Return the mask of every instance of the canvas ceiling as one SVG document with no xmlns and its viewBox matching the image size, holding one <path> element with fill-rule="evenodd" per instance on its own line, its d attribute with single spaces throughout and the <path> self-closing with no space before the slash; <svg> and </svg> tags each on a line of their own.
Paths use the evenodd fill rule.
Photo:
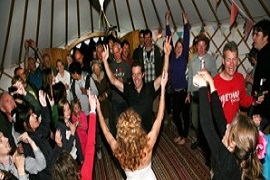
<svg viewBox="0 0 270 180">
<path fill-rule="evenodd" d="M 23 62 L 24 52 L 24 39 L 31 38 L 38 42 L 39 49 L 58 47 L 64 47 L 85 34 L 104 31 L 104 29 L 100 22 L 99 4 L 98 0 L 0 0 L 0 16 L 1 20 L 0 33 L 0 69 L 1 71 L 7 68 L 13 67 Z M 131 31 L 148 28 L 154 30 L 165 27 L 164 13 L 169 9 L 172 14 L 171 27 L 176 31 L 183 26 L 181 12 L 185 10 L 188 14 L 191 27 L 211 26 L 220 28 L 224 26 L 228 26 L 230 15 L 231 0 L 221 0 L 221 3 L 217 10 L 215 8 L 216 4 L 216 0 L 105 0 L 105 12 L 110 23 L 117 26 L 118 35 L 123 35 Z M 249 18 L 255 22 L 263 18 L 269 18 L 270 14 L 270 0 L 234 0 L 239 7 Z M 238 15 L 237 21 L 239 25 L 243 25 L 244 19 L 242 15 Z"/>
</svg>

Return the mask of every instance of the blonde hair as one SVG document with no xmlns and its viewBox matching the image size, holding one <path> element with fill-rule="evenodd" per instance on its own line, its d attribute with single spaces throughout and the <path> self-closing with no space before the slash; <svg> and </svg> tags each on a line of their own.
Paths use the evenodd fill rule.
<svg viewBox="0 0 270 180">
<path fill-rule="evenodd" d="M 116 138 L 117 142 L 117 146 L 114 152 L 115 157 L 118 159 L 121 165 L 124 169 L 135 170 L 140 166 L 142 159 L 146 156 L 148 148 L 148 143 L 147 145 L 148 140 L 146 132 L 144 130 L 141 125 L 141 119 L 139 115 L 135 111 L 131 109 L 128 109 L 119 115 L 117 126 L 117 134 Z"/>
<path fill-rule="evenodd" d="M 241 174 L 241 179 L 260 179 L 262 176 L 262 166 L 258 158 L 257 154 L 257 150 L 256 148 L 258 143 L 259 137 L 259 132 L 255 124 L 250 117 L 244 115 L 240 113 L 238 113 L 234 118 L 230 126 L 230 128 L 228 138 L 229 143 L 233 141 L 234 141 L 236 145 L 235 149 L 233 153 L 238 161 L 241 168 L 242 176 Z"/>
</svg>

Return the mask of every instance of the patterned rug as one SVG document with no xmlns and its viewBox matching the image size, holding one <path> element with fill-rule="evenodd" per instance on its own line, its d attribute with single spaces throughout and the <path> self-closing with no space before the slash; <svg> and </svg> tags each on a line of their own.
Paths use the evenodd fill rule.
<svg viewBox="0 0 270 180">
<path fill-rule="evenodd" d="M 155 151 L 153 154 L 153 158 L 152 167 L 155 174 L 158 180 L 206 180 L 210 179 L 210 175 L 208 167 L 205 164 L 205 160 L 200 149 L 193 150 L 189 148 L 192 141 L 191 137 L 188 138 L 185 145 L 180 146 L 173 142 L 173 140 L 176 136 L 176 131 L 173 125 L 166 125 L 163 129 L 160 135 L 159 141 L 157 142 Z M 123 179 L 121 174 L 114 162 L 112 158 L 111 152 L 106 151 L 107 149 L 103 143 L 102 154 L 102 159 L 95 158 L 94 180 L 119 180 Z"/>
</svg>

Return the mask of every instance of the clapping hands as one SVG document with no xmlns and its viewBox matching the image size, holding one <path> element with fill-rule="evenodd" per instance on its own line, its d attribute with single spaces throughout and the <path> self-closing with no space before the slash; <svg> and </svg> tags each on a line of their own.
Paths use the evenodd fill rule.
<svg viewBox="0 0 270 180">
<path fill-rule="evenodd" d="M 193 78 L 193 84 L 194 86 L 199 88 L 205 86 L 207 86 L 207 82 L 206 81 L 201 74 L 197 73 Z"/>
</svg>

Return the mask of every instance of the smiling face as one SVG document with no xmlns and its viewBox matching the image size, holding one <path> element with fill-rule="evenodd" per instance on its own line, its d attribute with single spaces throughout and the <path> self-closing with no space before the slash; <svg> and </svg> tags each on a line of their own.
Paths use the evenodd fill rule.
<svg viewBox="0 0 270 180">
<path fill-rule="evenodd" d="M 120 62 L 121 60 L 121 58 L 122 48 L 121 48 L 119 43 L 114 43 L 113 47 L 113 51 L 114 59 L 117 61 L 115 62 Z"/>
<path fill-rule="evenodd" d="M 196 49 L 198 56 L 202 57 L 203 56 L 207 53 L 206 48 L 207 50 L 207 45 L 205 41 L 199 41 L 196 45 Z"/>
<path fill-rule="evenodd" d="M 64 71 L 64 66 L 62 62 L 60 61 L 58 61 L 56 65 L 57 65 L 57 70 L 61 73 L 65 72 Z"/>
<path fill-rule="evenodd" d="M 93 64 L 93 71 L 95 75 L 99 77 L 101 73 L 101 69 L 99 64 L 98 63 L 94 63 L 96 64 Z"/>
<path fill-rule="evenodd" d="M 122 54 L 123 58 L 126 58 L 124 59 L 128 58 L 129 54 L 129 50 L 130 52 L 129 48 L 129 44 L 124 44 L 124 46 L 122 48 Z"/>
<path fill-rule="evenodd" d="M 1 131 L 0 133 L 0 156 L 9 155 L 10 151 L 11 151 L 11 147 L 8 141 L 8 138 L 5 137 Z"/>
<path fill-rule="evenodd" d="M 236 51 L 232 51 L 228 50 L 224 52 L 224 58 L 222 62 L 224 66 L 223 75 L 226 80 L 231 80 L 235 74 L 237 69 L 238 63 L 238 55 Z"/>
<path fill-rule="evenodd" d="M 40 120 L 36 114 L 34 113 L 33 112 L 30 116 L 29 120 L 29 124 L 33 131 L 34 129 L 34 131 L 39 127 L 40 123 Z"/>
<path fill-rule="evenodd" d="M 176 57 L 182 56 L 181 55 L 183 51 L 183 46 L 181 42 L 177 42 L 176 46 L 175 47 L 175 51 Z"/>
<path fill-rule="evenodd" d="M 73 111 L 74 115 L 79 116 L 80 114 L 81 109 L 79 103 L 75 103 L 73 106 Z"/>
<path fill-rule="evenodd" d="M 102 45 L 98 45 L 96 48 L 96 56 L 98 60 L 102 60 L 103 46 Z"/>
<path fill-rule="evenodd" d="M 132 79 L 136 90 L 140 90 L 141 89 L 143 85 L 143 81 L 144 73 L 143 74 L 142 70 L 140 66 L 136 66 L 132 67 Z"/>
<path fill-rule="evenodd" d="M 0 101 L 2 105 L 0 107 L 1 111 L 2 111 L 9 117 L 11 117 L 11 113 L 14 108 L 15 110 L 16 104 L 12 96 L 6 92 L 5 92 L 1 95 L 0 100 Z"/>
<path fill-rule="evenodd" d="M 64 106 L 64 118 L 65 120 L 69 120 L 71 115 L 71 111 L 70 107 L 68 103 L 65 103 Z"/>
<path fill-rule="evenodd" d="M 146 47 L 151 47 L 152 45 L 152 38 L 150 33 L 146 34 L 144 36 L 144 42 Z"/>
</svg>

